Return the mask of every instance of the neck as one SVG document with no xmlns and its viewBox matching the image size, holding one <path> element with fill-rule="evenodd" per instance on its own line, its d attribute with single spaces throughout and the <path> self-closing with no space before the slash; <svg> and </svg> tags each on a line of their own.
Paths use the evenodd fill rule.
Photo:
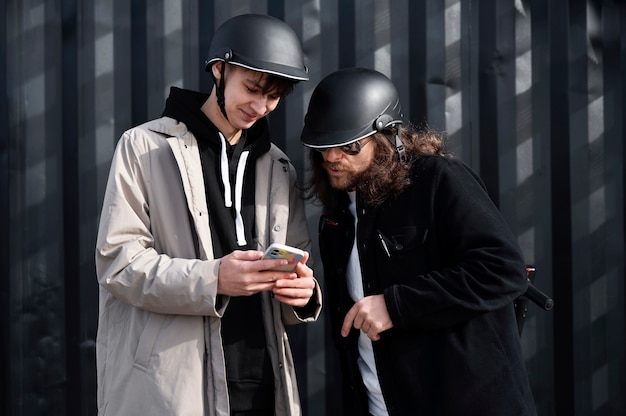
<svg viewBox="0 0 626 416">
<path fill-rule="evenodd" d="M 214 88 L 210 96 L 200 109 L 218 129 L 224 136 L 228 142 L 232 145 L 236 144 L 239 140 L 242 133 L 241 129 L 237 129 L 232 126 L 229 121 L 225 118 L 220 109 L 216 99 L 215 88 Z"/>
</svg>

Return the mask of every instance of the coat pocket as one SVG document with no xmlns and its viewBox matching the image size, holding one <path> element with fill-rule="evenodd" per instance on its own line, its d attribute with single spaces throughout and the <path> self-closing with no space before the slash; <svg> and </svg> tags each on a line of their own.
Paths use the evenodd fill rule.
<svg viewBox="0 0 626 416">
<path fill-rule="evenodd" d="M 167 316 L 155 313 L 151 313 L 140 336 L 135 354 L 134 363 L 134 367 L 144 370 L 144 371 L 149 368 L 150 360 L 153 353 L 157 338 L 161 330 L 161 328 Z"/>
</svg>

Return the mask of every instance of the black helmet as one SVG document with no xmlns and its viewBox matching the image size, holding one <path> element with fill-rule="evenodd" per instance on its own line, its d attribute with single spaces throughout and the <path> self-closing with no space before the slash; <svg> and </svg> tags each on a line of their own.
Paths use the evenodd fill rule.
<svg viewBox="0 0 626 416">
<path fill-rule="evenodd" d="M 304 63 L 304 57 L 300 41 L 291 27 L 284 22 L 271 16 L 254 14 L 246 14 L 234 17 L 228 20 L 219 27 L 212 38 L 206 63 L 205 70 L 210 73 L 212 64 L 218 61 L 222 61 L 249 69 L 278 76 L 296 81 L 308 81 L 308 70 Z"/>
<path fill-rule="evenodd" d="M 391 80 L 384 75 L 376 71 L 362 68 L 350 68 L 337 71 L 325 77 L 313 91 L 305 118 L 304 127 L 301 134 L 301 142 L 308 147 L 321 149 L 349 144 L 378 132 L 387 132 L 391 127 L 402 123 L 402 113 L 397 91 Z"/>
</svg>

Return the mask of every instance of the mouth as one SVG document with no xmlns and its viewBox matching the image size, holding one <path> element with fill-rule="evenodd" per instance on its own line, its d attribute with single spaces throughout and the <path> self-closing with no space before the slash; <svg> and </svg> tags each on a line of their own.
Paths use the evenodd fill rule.
<svg viewBox="0 0 626 416">
<path fill-rule="evenodd" d="M 325 169 L 330 176 L 338 176 L 343 175 L 345 171 L 339 164 L 333 163 L 325 163 L 324 166 Z"/>
<path fill-rule="evenodd" d="M 244 120 L 248 122 L 253 122 L 257 120 L 259 118 L 255 115 L 252 115 L 249 113 L 243 110 L 241 110 L 241 114 L 242 114 Z"/>
</svg>

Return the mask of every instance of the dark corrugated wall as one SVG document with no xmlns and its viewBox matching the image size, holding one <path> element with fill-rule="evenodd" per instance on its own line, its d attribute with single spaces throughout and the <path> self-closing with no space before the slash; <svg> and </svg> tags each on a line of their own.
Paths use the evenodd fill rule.
<svg viewBox="0 0 626 416">
<path fill-rule="evenodd" d="M 160 115 L 170 85 L 208 91 L 212 82 L 202 67 L 213 30 L 230 16 L 247 12 L 266 13 L 286 20 L 302 38 L 312 82 L 301 84 L 271 117 L 274 136 L 305 177 L 305 154 L 297 139 L 309 96 L 317 81 L 332 71 L 347 66 L 367 66 L 389 75 L 398 85 L 406 116 L 417 125 L 424 122 L 449 133 L 449 148 L 479 171 L 519 240 L 529 264 L 537 266 L 537 285 L 555 298 L 556 308 L 548 313 L 531 304 L 522 336 L 525 357 L 540 415 L 625 415 L 626 368 L 624 259 L 625 149 L 626 4 L 619 1 L 472 0 L 422 1 L 403 0 L 229 1 L 175 0 L 58 0 L 0 0 L 0 97 L 0 319 L 2 323 L 0 413 L 8 415 L 95 415 L 95 338 L 97 314 L 97 289 L 93 261 L 93 247 L 110 160 L 117 139 L 125 129 Z M 336 360 L 323 320 L 291 330 L 305 412 L 309 415 L 333 415 L 339 407 Z M 311 229 L 316 230 L 318 208 L 308 206 Z"/>
</svg>

